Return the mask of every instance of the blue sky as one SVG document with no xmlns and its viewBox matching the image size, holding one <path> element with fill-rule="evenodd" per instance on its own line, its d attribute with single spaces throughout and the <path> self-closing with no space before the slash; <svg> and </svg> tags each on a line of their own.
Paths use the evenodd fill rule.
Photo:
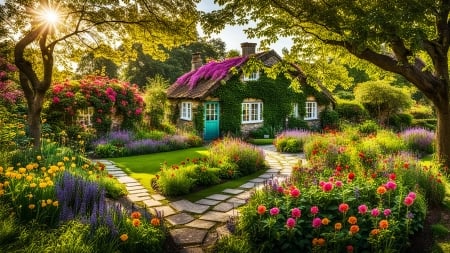
<svg viewBox="0 0 450 253">
<path fill-rule="evenodd" d="M 245 27 L 239 26 L 227 26 L 221 33 L 212 35 L 211 37 L 218 38 L 222 39 L 226 44 L 227 50 L 236 49 L 240 51 L 240 43 L 245 42 L 251 42 L 258 43 L 259 48 L 259 40 L 255 38 L 250 39 L 245 35 L 244 31 Z M 270 48 L 275 50 L 279 54 L 281 55 L 283 47 L 284 48 L 290 49 L 292 42 L 289 38 L 280 38 L 278 42 L 274 44 L 270 45 Z M 197 6 L 198 9 L 207 12 L 214 10 L 221 8 L 218 5 L 214 4 L 214 0 L 202 0 Z M 199 29 L 199 33 L 202 34 L 201 29 Z"/>
</svg>

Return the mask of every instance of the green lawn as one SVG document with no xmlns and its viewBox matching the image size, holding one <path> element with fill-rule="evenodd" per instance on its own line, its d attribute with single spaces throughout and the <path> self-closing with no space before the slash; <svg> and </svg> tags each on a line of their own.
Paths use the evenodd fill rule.
<svg viewBox="0 0 450 253">
<path fill-rule="evenodd" d="M 152 191 L 152 188 L 150 184 L 151 179 L 159 172 L 161 164 L 165 162 L 169 165 L 175 164 L 179 163 L 187 158 L 193 159 L 191 158 L 207 157 L 208 152 L 206 147 L 195 147 L 197 148 L 192 148 L 167 152 L 157 153 L 137 156 L 133 156 L 117 158 L 110 158 L 109 160 L 113 161 L 116 165 L 120 167 L 123 171 L 140 182 L 144 187 L 150 191 Z"/>
</svg>

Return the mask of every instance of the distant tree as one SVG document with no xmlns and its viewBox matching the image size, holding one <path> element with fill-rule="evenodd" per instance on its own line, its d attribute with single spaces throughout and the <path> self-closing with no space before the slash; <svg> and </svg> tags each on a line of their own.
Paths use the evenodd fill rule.
<svg viewBox="0 0 450 253">
<path fill-rule="evenodd" d="M 197 36 L 196 27 L 198 16 L 196 9 L 197 0 L 157 0 L 115 1 L 111 0 L 99 1 L 71 1 L 67 0 L 55 1 L 46 0 L 34 1 L 28 0 L 20 1 L 6 0 L 0 7 L 0 19 L 5 30 L 7 39 L 15 44 L 14 51 L 15 65 L 20 69 L 20 85 L 24 93 L 28 107 L 28 122 L 30 134 L 34 141 L 34 148 L 40 148 L 41 124 L 40 117 L 46 94 L 52 82 L 55 60 L 55 56 L 64 56 L 56 59 L 59 66 L 63 66 L 64 59 L 77 58 L 85 48 L 94 48 L 105 43 L 112 45 L 116 43 L 121 43 L 121 50 L 111 50 L 107 53 L 116 54 L 116 60 L 121 61 L 129 54 L 132 43 L 139 42 L 143 43 L 146 52 L 161 58 L 165 58 L 165 52 L 160 49 L 158 45 L 163 45 L 167 48 L 172 48 L 180 44 L 195 40 Z M 39 64 L 29 59 L 29 51 L 34 50 L 39 52 Z M 14 35 L 19 35 L 18 42 Z M 38 72 L 42 68 L 42 75 Z"/>
<path fill-rule="evenodd" d="M 118 78 L 118 66 L 112 60 L 102 56 L 96 57 L 93 52 L 89 52 L 83 56 L 78 64 L 78 68 L 77 69 L 75 78 L 80 78 L 86 75 L 103 75 L 112 78 Z"/>
</svg>

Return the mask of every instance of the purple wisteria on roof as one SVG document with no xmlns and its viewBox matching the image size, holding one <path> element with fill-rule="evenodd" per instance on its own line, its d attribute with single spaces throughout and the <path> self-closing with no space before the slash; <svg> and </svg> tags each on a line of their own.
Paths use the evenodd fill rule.
<svg viewBox="0 0 450 253">
<path fill-rule="evenodd" d="M 232 67 L 238 67 L 247 61 L 248 57 L 244 56 L 239 56 L 241 57 L 236 57 L 225 60 L 220 62 L 212 61 L 206 64 L 195 70 L 189 72 L 183 75 L 177 79 L 175 83 L 179 85 L 189 85 L 189 89 L 193 89 L 199 81 L 203 79 L 220 80 L 226 77 Z"/>
</svg>

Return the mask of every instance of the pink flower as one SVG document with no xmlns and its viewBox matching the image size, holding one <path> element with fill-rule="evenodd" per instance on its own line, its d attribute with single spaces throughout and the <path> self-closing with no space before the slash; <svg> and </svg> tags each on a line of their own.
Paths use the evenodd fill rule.
<svg viewBox="0 0 450 253">
<path fill-rule="evenodd" d="M 60 102 L 60 99 L 59 98 L 55 96 L 54 98 L 53 96 L 53 103 L 56 104 Z"/>
<path fill-rule="evenodd" d="M 358 209 L 358 213 L 363 214 L 365 214 L 367 212 L 368 208 L 366 205 L 363 204 L 359 206 Z"/>
<path fill-rule="evenodd" d="M 296 223 L 295 219 L 291 218 L 288 218 L 286 222 L 286 225 L 288 229 L 291 229 L 295 227 Z"/>
<path fill-rule="evenodd" d="M 410 206 L 414 203 L 414 199 L 409 196 L 407 196 L 406 198 L 405 196 L 404 203 L 405 205 L 409 207 Z"/>
<path fill-rule="evenodd" d="M 325 183 L 324 181 L 320 181 L 319 184 L 320 187 L 323 187 Z"/>
<path fill-rule="evenodd" d="M 336 181 L 335 184 L 335 186 L 339 188 L 343 186 L 343 185 L 342 181 Z"/>
<path fill-rule="evenodd" d="M 319 208 L 316 206 L 312 206 L 310 210 L 310 212 L 314 215 L 315 215 L 319 212 Z"/>
<path fill-rule="evenodd" d="M 347 212 L 349 208 L 348 204 L 344 203 L 343 203 L 339 205 L 338 209 L 341 213 L 345 213 Z"/>
<path fill-rule="evenodd" d="M 315 228 L 319 228 L 321 226 L 322 222 L 323 221 L 319 218 L 314 218 L 312 222 L 312 226 Z"/>
<path fill-rule="evenodd" d="M 291 211 L 291 213 L 292 217 L 296 218 L 300 218 L 301 216 L 301 210 L 298 208 L 293 208 Z"/>
<path fill-rule="evenodd" d="M 142 113 L 142 109 L 141 108 L 137 108 L 135 111 L 135 115 L 140 115 Z"/>
<path fill-rule="evenodd" d="M 282 186 L 278 186 L 277 188 L 277 192 L 279 193 L 283 193 L 284 191 L 284 190 Z"/>
<path fill-rule="evenodd" d="M 270 209 L 270 215 L 274 216 L 279 214 L 280 210 L 278 209 L 280 208 L 274 207 Z"/>
<path fill-rule="evenodd" d="M 383 212 L 384 216 L 389 217 L 387 216 L 391 215 L 391 210 L 389 209 L 385 209 Z"/>
<path fill-rule="evenodd" d="M 412 192 L 409 192 L 407 196 L 413 199 L 414 201 L 416 198 L 416 193 Z"/>
<path fill-rule="evenodd" d="M 394 173 L 390 173 L 389 176 L 390 181 L 391 180 L 395 180 L 396 178 L 396 174 Z"/>
<path fill-rule="evenodd" d="M 395 190 L 397 186 L 395 182 L 391 180 L 389 181 L 385 184 L 385 187 L 389 190 Z"/>
<path fill-rule="evenodd" d="M 290 191 L 290 195 L 295 198 L 300 196 L 300 190 L 296 188 L 294 188 Z"/>
<path fill-rule="evenodd" d="M 327 182 L 322 186 L 322 190 L 325 192 L 328 192 L 332 190 L 333 188 L 333 184 L 331 182 Z"/>
<path fill-rule="evenodd" d="M 66 93 L 66 97 L 72 98 L 73 96 L 74 98 L 74 93 L 70 91 L 67 91 Z"/>
<path fill-rule="evenodd" d="M 375 208 L 371 210 L 371 214 L 374 218 L 375 217 L 379 216 L 380 212 L 379 212 L 378 208 Z"/>
</svg>

